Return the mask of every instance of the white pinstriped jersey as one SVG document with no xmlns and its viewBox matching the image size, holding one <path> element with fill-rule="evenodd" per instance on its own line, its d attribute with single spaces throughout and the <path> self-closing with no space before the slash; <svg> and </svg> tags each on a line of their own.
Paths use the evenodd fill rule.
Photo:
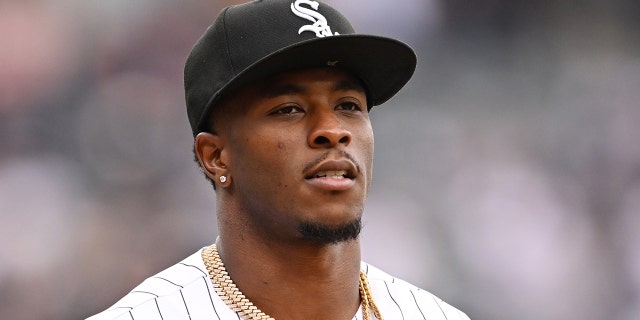
<svg viewBox="0 0 640 320">
<path fill-rule="evenodd" d="M 240 320 L 239 316 L 226 305 L 214 291 L 199 250 L 181 262 L 147 279 L 135 288 L 113 306 L 99 314 L 92 316 L 87 320 L 180 320 L 184 319 L 201 320 Z M 413 320 L 417 319 L 432 320 L 470 320 L 465 314 L 428 292 L 396 278 L 370 265 L 363 262 L 362 269 L 367 273 L 375 302 L 384 318 L 393 320 L 398 319 Z M 362 320 L 362 313 L 359 309 L 352 320 Z"/>
</svg>

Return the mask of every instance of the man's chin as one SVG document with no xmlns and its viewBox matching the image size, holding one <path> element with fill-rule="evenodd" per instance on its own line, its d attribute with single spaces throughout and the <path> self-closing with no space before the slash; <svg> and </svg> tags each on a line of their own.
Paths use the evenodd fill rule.
<svg viewBox="0 0 640 320">
<path fill-rule="evenodd" d="M 357 240 L 362 228 L 362 223 L 360 217 L 350 222 L 340 225 L 334 226 L 316 222 L 304 222 L 300 223 L 298 230 L 304 239 L 319 244 L 335 244 L 348 241 Z"/>
</svg>

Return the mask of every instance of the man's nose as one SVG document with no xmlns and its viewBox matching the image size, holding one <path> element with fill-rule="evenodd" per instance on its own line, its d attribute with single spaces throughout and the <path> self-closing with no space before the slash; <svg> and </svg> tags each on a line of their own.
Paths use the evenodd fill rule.
<svg viewBox="0 0 640 320">
<path fill-rule="evenodd" d="M 330 148 L 338 146 L 340 144 L 348 145 L 352 139 L 352 135 L 350 131 L 345 128 L 338 117 L 332 110 L 331 112 L 322 112 L 313 116 L 313 126 L 308 138 L 309 145 L 314 148 Z"/>
</svg>

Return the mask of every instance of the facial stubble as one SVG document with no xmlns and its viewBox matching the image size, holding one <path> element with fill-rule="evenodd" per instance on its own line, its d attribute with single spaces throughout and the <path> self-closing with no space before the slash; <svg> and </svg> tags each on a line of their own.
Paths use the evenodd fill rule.
<svg viewBox="0 0 640 320">
<path fill-rule="evenodd" d="M 337 243 L 349 241 L 357 239 L 361 231 L 362 227 L 361 217 L 344 224 L 336 226 L 331 226 L 326 224 L 315 222 L 301 222 L 298 227 L 298 230 L 304 239 L 319 244 L 337 244 Z"/>
</svg>

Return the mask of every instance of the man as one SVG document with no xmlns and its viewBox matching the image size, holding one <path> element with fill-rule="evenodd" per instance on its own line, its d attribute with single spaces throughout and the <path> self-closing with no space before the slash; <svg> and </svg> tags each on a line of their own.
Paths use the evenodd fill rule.
<svg viewBox="0 0 640 320">
<path fill-rule="evenodd" d="M 109 309 L 90 319 L 430 319 L 469 319 L 466 315 L 432 295 L 360 261 L 359 235 L 364 204 L 372 178 L 373 134 L 369 117 L 369 109 L 386 101 L 402 88 L 413 74 L 417 58 L 411 48 L 396 40 L 376 36 L 356 35 L 348 21 L 334 9 L 322 3 L 306 0 L 262 0 L 226 8 L 206 31 L 192 50 L 185 67 L 185 86 L 188 116 L 194 135 L 194 152 L 200 167 L 215 189 L 219 236 L 214 244 L 147 280 Z"/>
</svg>

